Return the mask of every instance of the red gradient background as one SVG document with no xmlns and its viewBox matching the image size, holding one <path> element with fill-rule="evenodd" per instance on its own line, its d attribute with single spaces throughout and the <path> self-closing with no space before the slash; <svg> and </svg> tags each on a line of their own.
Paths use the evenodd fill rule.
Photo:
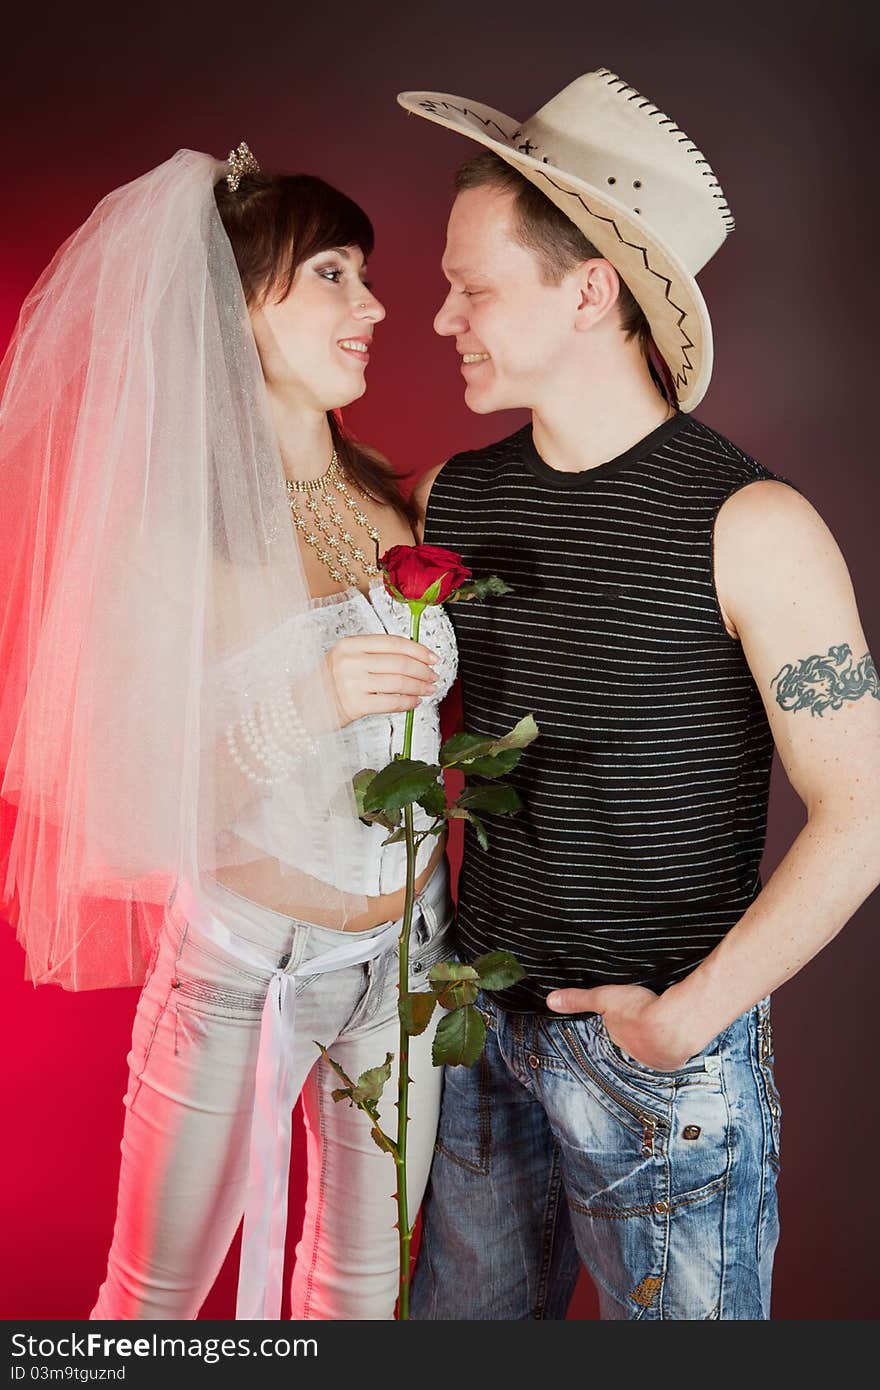
<svg viewBox="0 0 880 1390">
<path fill-rule="evenodd" d="M 480 418 L 467 413 L 452 348 L 433 335 L 430 322 L 444 292 L 439 267 L 452 171 L 470 145 L 397 109 L 394 93 L 417 86 L 472 96 L 522 119 L 581 72 L 607 65 L 669 112 L 709 155 L 737 217 L 738 229 L 700 279 L 716 324 L 715 380 L 697 415 L 802 487 L 829 523 L 848 559 L 869 641 L 878 647 L 876 385 L 876 34 L 849 4 L 651 4 L 636 0 L 595 14 L 552 0 L 414 7 L 398 3 L 319 6 L 194 1 L 186 8 L 20 7 L 5 26 L 4 131 L 0 334 L 4 343 L 24 295 L 54 250 L 110 188 L 135 177 L 183 146 L 220 153 L 245 138 L 266 165 L 319 173 L 365 204 L 378 230 L 371 274 L 388 310 L 369 369 L 369 394 L 346 416 L 352 429 L 384 450 L 401 470 L 421 471 L 456 451 L 500 437 L 525 420 L 520 413 Z M 113 1222 L 133 990 L 74 995 L 22 983 L 22 954 L 5 926 L 0 932 L 4 1053 L 0 1174 L 5 1245 L 0 1314 L 5 1319 L 85 1318 L 101 1280 Z M 880 1135 L 875 1078 L 878 899 L 875 894 L 832 945 L 775 996 L 778 1077 L 785 1107 L 781 1194 L 782 1236 L 776 1266 L 774 1317 L 790 1319 L 868 1318 L 877 1310 L 875 1161 Z M 765 874 L 779 861 L 803 820 L 803 809 L 776 768 Z M 235 1249 L 204 1309 L 205 1318 L 234 1315 Z M 301 1221 L 301 1137 L 297 1134 L 290 1249 Z M 569 1316 L 595 1318 L 595 1299 L 584 1277 Z"/>
</svg>

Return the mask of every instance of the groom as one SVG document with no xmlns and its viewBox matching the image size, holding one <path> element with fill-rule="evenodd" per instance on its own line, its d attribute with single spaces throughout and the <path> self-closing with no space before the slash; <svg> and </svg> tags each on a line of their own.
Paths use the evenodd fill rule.
<svg viewBox="0 0 880 1390">
<path fill-rule="evenodd" d="M 523 125 L 479 103 L 441 94 L 403 93 L 402 106 L 482 146 L 459 171 L 442 267 L 450 287 L 434 325 L 458 350 L 468 407 L 478 414 L 526 406 L 532 423 L 494 445 L 455 456 L 422 483 L 426 540 L 458 550 L 475 573 L 499 573 L 513 588 L 503 603 L 450 608 L 458 641 L 468 729 L 493 736 L 532 709 L 541 732 L 512 775 L 525 809 L 490 833 L 487 853 L 467 830 L 459 889 L 458 946 L 464 960 L 491 949 L 513 950 L 528 972 L 519 986 L 479 1000 L 488 1024 L 487 1050 L 473 1068 L 449 1068 L 411 1306 L 418 1319 L 564 1318 L 581 1261 L 594 1277 L 604 1318 L 760 1319 L 769 1317 L 780 1129 L 768 996 L 833 938 L 880 879 L 880 692 L 843 558 L 823 521 L 799 492 L 691 414 L 710 383 L 711 322 L 695 276 L 734 225 L 709 162 L 670 118 L 605 68 L 580 77 Z M 805 826 L 766 885 L 759 880 L 773 743 L 808 813 Z"/>
</svg>

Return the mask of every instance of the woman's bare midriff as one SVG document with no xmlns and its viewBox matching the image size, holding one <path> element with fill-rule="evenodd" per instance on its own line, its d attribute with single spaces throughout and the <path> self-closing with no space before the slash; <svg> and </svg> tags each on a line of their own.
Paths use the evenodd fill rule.
<svg viewBox="0 0 880 1390">
<path fill-rule="evenodd" d="M 316 904 L 323 887 L 307 875 L 300 875 L 301 883 L 287 874 L 282 881 L 276 870 L 272 873 L 272 860 L 262 860 L 255 863 L 218 869 L 211 875 L 231 891 L 284 915 L 330 928 L 352 932 L 368 930 L 386 922 L 398 919 L 404 911 L 405 889 L 367 899 L 367 911 L 349 917 L 343 923 L 338 912 L 329 912 Z M 416 881 L 416 894 L 424 889 L 445 853 L 445 835 L 440 835 L 429 862 Z"/>
</svg>

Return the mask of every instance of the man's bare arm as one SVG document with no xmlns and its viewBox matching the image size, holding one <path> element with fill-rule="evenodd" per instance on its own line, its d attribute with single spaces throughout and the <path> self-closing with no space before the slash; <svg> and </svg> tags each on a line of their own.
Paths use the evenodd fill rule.
<svg viewBox="0 0 880 1390">
<path fill-rule="evenodd" d="M 738 1015 L 797 972 L 832 939 L 880 881 L 880 691 L 845 563 L 830 531 L 809 503 L 784 484 L 763 480 L 744 489 L 723 505 L 716 527 L 716 584 L 726 624 L 739 640 L 762 697 L 781 761 L 808 814 L 805 826 L 753 904 L 725 938 L 690 975 L 658 997 L 634 985 L 559 992 L 567 1010 L 597 1009 L 605 1014 L 609 1031 L 632 1055 L 664 1070 L 672 1067 L 701 1048 Z"/>
<path fill-rule="evenodd" d="M 780 759 L 807 812 L 807 822 L 759 896 L 735 928 L 690 977 L 670 991 L 670 1004 L 692 1012 L 707 1040 L 751 1004 L 787 980 L 832 939 L 880 881 L 880 688 L 860 620 L 848 570 L 833 536 L 810 504 L 783 483 L 761 482 L 741 491 L 722 508 L 716 531 L 716 577 L 721 605 L 734 624 L 764 703 Z"/>
</svg>

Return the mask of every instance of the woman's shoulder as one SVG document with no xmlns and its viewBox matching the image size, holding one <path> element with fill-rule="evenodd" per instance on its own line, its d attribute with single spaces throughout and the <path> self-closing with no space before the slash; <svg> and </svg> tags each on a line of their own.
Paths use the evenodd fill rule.
<svg viewBox="0 0 880 1390">
<path fill-rule="evenodd" d="M 422 475 L 413 490 L 412 496 L 418 510 L 418 516 L 416 538 L 421 544 L 424 538 L 424 524 L 431 491 L 437 478 L 446 465 L 446 460 Z"/>
</svg>

